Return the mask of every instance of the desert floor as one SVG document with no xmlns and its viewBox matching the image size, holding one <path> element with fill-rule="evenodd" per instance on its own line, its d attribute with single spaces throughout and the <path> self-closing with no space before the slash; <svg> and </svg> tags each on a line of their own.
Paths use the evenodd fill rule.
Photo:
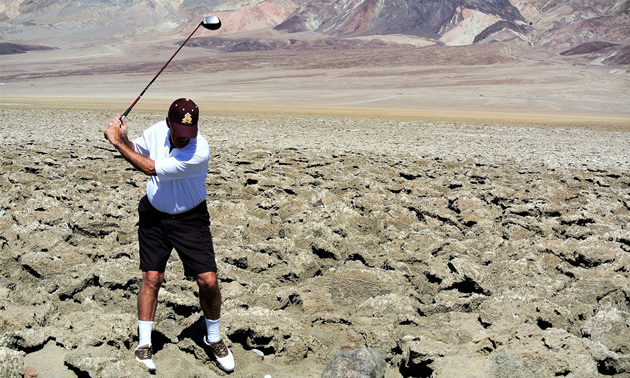
<svg viewBox="0 0 630 378">
<path fill-rule="evenodd" d="M 222 323 L 237 360 L 236 376 L 319 376 L 329 358 L 344 347 L 371 347 L 387 359 L 387 377 L 426 375 L 534 376 L 630 374 L 630 230 L 630 75 L 626 67 L 589 66 L 547 54 L 489 44 L 472 48 L 393 48 L 378 50 L 222 53 L 187 47 L 151 87 L 129 116 L 131 137 L 162 117 L 173 98 L 190 97 L 202 107 L 201 130 L 211 144 L 208 200 L 224 298 Z M 2 275 L 0 279 L 0 346 L 8 357 L 37 368 L 41 376 L 139 376 L 143 373 L 131 355 L 136 342 L 135 297 L 140 277 L 137 267 L 136 205 L 144 190 L 144 177 L 132 169 L 103 138 L 102 131 L 113 116 L 124 111 L 174 51 L 170 42 L 157 49 L 143 46 L 94 47 L 74 51 L 58 50 L 3 57 L 0 92 L 2 159 L 0 213 Z M 183 277 L 181 266 L 174 253 L 160 299 L 154 337 L 159 376 L 222 376 L 200 346 L 195 284 Z M 262 360 L 252 349 L 265 353 Z"/>
<path fill-rule="evenodd" d="M 627 67 L 611 67 L 581 64 L 578 58 L 564 58 L 554 53 L 530 51 L 525 47 L 491 44 L 459 47 L 428 47 L 424 48 L 394 47 L 375 49 L 304 51 L 268 51 L 241 53 L 218 52 L 198 47 L 185 47 L 155 81 L 135 109 L 161 110 L 176 97 L 191 97 L 207 112 L 265 114 L 269 113 L 381 117 L 398 119 L 495 121 L 508 124 L 531 123 L 542 125 L 609 127 L 627 127 L 630 116 L 630 80 Z M 0 90 L 3 104 L 43 104 L 59 107 L 103 108 L 123 112 L 171 56 L 181 40 L 149 41 L 141 43 L 82 47 L 4 56 Z"/>
</svg>

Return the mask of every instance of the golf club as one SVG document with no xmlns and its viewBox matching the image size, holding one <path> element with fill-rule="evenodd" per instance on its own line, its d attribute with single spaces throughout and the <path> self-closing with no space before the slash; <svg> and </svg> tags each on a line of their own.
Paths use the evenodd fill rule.
<svg viewBox="0 0 630 378">
<path fill-rule="evenodd" d="M 120 119 L 127 116 L 135 105 L 151 85 L 166 67 L 197 30 L 201 26 L 207 29 L 212 30 L 218 30 L 221 26 L 221 22 L 218 17 L 214 16 L 206 16 L 187 38 L 164 65 L 155 76 L 149 83 L 135 100 L 123 114 Z"/>
</svg>

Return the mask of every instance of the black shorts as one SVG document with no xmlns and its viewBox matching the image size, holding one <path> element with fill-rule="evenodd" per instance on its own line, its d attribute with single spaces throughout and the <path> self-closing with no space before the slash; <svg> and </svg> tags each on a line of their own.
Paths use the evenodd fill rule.
<svg viewBox="0 0 630 378">
<path fill-rule="evenodd" d="M 173 215 L 161 212 L 153 207 L 145 195 L 138 205 L 139 221 L 138 235 L 139 241 L 140 267 L 142 271 L 153 271 L 164 272 L 173 247 L 176 250 L 182 262 L 187 276 L 194 276 L 201 273 L 217 271 L 210 227 L 210 219 L 205 200 L 195 208 L 180 214 Z"/>
</svg>

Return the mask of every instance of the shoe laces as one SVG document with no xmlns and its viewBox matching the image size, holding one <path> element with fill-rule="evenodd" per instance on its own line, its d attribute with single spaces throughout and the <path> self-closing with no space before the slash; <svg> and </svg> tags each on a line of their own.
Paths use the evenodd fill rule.
<svg viewBox="0 0 630 378">
<path fill-rule="evenodd" d="M 225 344 L 222 339 L 218 341 L 210 344 L 209 345 L 217 357 L 224 357 L 228 355 L 228 350 Z"/>
<path fill-rule="evenodd" d="M 148 346 L 144 346 L 137 349 L 136 348 L 135 354 L 138 358 L 144 360 L 148 359 L 152 359 L 152 348 Z"/>
</svg>

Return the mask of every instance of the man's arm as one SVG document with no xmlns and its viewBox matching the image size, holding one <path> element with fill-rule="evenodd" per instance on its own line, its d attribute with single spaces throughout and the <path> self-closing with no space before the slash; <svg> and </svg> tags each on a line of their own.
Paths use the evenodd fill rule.
<svg viewBox="0 0 630 378">
<path fill-rule="evenodd" d="M 125 118 L 123 117 L 121 122 L 121 116 L 117 115 L 108 125 L 108 126 L 104 133 L 107 140 L 113 145 L 114 145 L 124 158 L 135 168 L 146 175 L 151 176 L 156 175 L 155 166 L 155 161 L 138 153 L 135 151 L 133 142 L 129 141 L 127 134 L 128 129 Z"/>
<path fill-rule="evenodd" d="M 114 144 L 123 157 L 135 168 L 141 172 L 148 176 L 156 176 L 155 165 L 155 161 L 138 153 L 134 151 L 133 143 L 129 141 L 125 142 L 121 142 L 118 144 Z"/>
</svg>

